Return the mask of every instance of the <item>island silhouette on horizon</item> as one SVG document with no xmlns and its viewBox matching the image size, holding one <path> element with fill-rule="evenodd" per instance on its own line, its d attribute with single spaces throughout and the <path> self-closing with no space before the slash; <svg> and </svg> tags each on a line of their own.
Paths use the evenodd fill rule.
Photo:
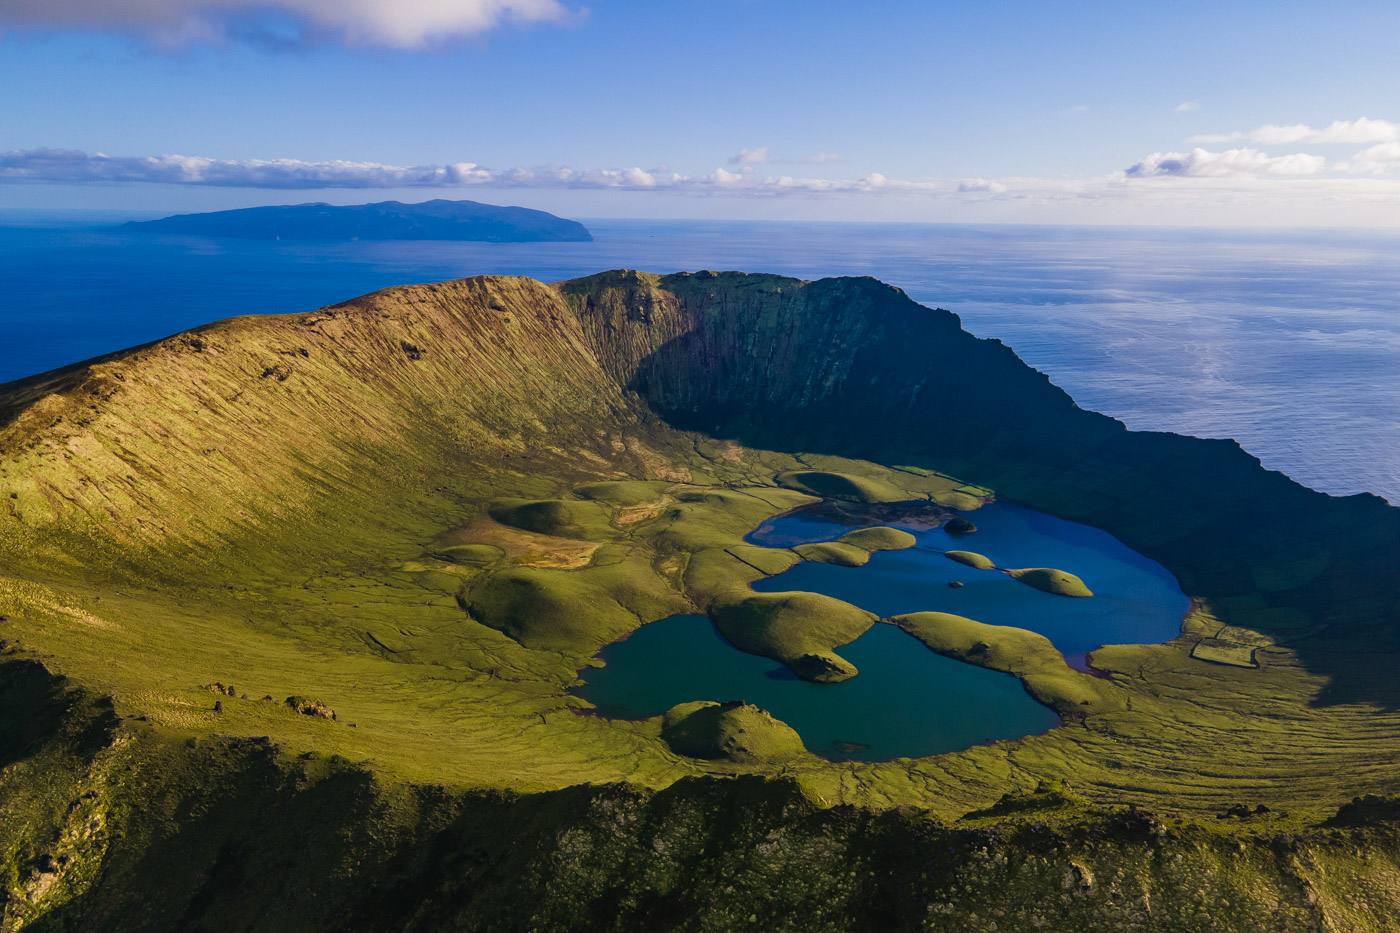
<svg viewBox="0 0 1400 933">
<path fill-rule="evenodd" d="M 129 222 L 118 227 L 124 231 L 273 240 L 447 240 L 489 242 L 592 242 L 592 235 L 581 223 L 529 208 L 493 205 L 469 200 L 437 199 L 413 204 L 394 201 L 345 206 L 317 203 L 249 208 L 171 216 L 155 220 Z"/>
</svg>

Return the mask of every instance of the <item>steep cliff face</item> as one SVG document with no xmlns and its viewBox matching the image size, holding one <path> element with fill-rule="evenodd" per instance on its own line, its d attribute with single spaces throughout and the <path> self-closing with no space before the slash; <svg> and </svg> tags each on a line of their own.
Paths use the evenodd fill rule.
<svg viewBox="0 0 1400 933">
<path fill-rule="evenodd" d="M 25 529 L 58 527 L 167 544 L 174 540 L 204 540 L 246 525 L 251 511 L 276 519 L 312 506 L 338 487 L 351 491 L 376 485 L 365 471 L 379 468 L 403 474 L 469 460 L 475 448 L 519 455 L 535 443 L 595 445 L 593 425 L 613 425 L 632 414 L 622 388 L 603 377 L 575 318 L 549 287 L 526 279 L 492 278 L 394 289 L 307 314 L 225 320 L 139 349 L 6 386 L 0 409 L 8 422 L 0 431 L 0 485 L 23 512 Z"/>
<path fill-rule="evenodd" d="M 1 852 L 11 925 L 141 916 L 124 890 L 182 905 L 150 928 L 199 928 L 248 890 L 287 893 L 286 876 L 320 878 L 337 892 L 323 903 L 377 917 L 369 891 L 426 911 L 404 926 L 500 927 L 528 904 L 545 930 L 575 915 L 716 929 L 793 915 L 834 930 L 853 915 L 907 926 L 1075 929 L 1133 919 L 1153 928 L 1247 929 L 1269 910 L 1269 929 L 1384 929 L 1396 843 L 1384 820 L 1346 842 L 1318 824 L 1350 795 L 1399 789 L 1400 513 L 1375 497 L 1328 498 L 1265 470 L 1233 443 L 1136 432 L 1076 404 L 1002 345 L 963 333 L 957 320 L 868 278 L 804 282 L 772 276 L 614 272 L 553 286 L 507 277 L 392 289 L 306 315 L 234 319 L 0 389 L 0 665 L 13 708 L 32 710 L 33 723 L 0 722 Z M 833 764 L 797 749 L 787 759 L 740 762 L 677 755 L 659 718 L 631 724 L 590 717 L 567 688 L 597 647 L 672 611 L 722 611 L 748 584 L 801 558 L 742 544 L 762 520 L 812 498 L 799 476 L 828 476 L 880 502 L 905 495 L 968 508 L 990 494 L 1103 528 L 1169 567 L 1196 602 L 1178 640 L 1162 646 L 1112 646 L 1093 654 L 1101 679 L 1054 667 L 1064 728 L 930 759 Z M 279 861 L 285 825 L 338 827 L 301 866 Z M 1083 798 L 1049 817 L 1038 802 L 995 801 L 1065 777 Z M 337 928 L 336 912 L 307 901 L 291 928 Z M 418 847 L 445 854 L 486 900 L 453 883 Z M 334 853 L 349 838 L 359 863 L 396 866 L 377 883 Z M 466 842 L 478 833 L 529 839 L 510 863 L 508 844 Z M 1263 802 L 1269 815 L 1215 820 L 1228 806 Z M 37 660 L 68 677 L 69 691 L 27 665 Z M 516 803 L 466 790 L 540 792 Z M 243 811 L 268 814 L 254 837 L 239 822 Z M 947 847 L 991 869 L 940 862 Z M 1038 684 L 1008 647 L 1005 667 Z M 747 852 L 738 875 L 719 849 Z M 163 855 L 198 850 L 174 872 Z M 567 790 L 626 780 L 631 790 Z M 1247 910 L 1215 908 L 1263 891 Z M 1122 816 L 1128 801 L 1163 815 Z M 1366 910 L 1342 906 L 1366 891 Z"/>
</svg>

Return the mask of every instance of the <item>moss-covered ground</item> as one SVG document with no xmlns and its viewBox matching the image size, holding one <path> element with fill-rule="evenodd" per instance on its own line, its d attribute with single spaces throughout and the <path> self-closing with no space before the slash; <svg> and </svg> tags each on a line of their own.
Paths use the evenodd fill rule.
<svg viewBox="0 0 1400 933">
<path fill-rule="evenodd" d="M 1385 826 L 1337 840 L 1319 825 L 1351 796 L 1400 792 L 1396 510 L 1365 498 L 1334 500 L 1303 490 L 1221 443 L 1132 433 L 1073 404 L 1009 353 L 868 279 L 806 283 L 766 276 L 654 276 L 619 272 L 555 287 L 505 277 L 394 289 L 311 314 L 225 321 L 130 353 L 0 389 L 0 660 L 9 715 L 0 734 L 0 850 L 8 924 L 82 925 L 117 915 L 126 929 L 196 929 L 211 925 L 274 928 L 255 913 L 285 897 L 286 928 L 336 928 L 331 905 L 353 905 L 377 929 L 371 891 L 397 906 L 400 928 L 487 927 L 525 903 L 542 930 L 586 914 L 638 925 L 690 915 L 695 929 L 768 928 L 835 928 L 854 911 L 934 928 L 1063 929 L 1153 917 L 1146 904 L 1170 904 L 1179 929 L 1328 928 L 1383 929 L 1398 844 Z M 797 751 L 773 722 L 744 755 L 694 756 L 695 748 L 741 747 L 756 711 L 704 707 L 677 721 L 614 722 L 592 715 L 569 688 L 600 647 L 673 612 L 708 612 L 732 641 L 821 681 L 851 674 L 838 650 L 876 621 L 861 609 L 810 594 L 755 594 L 748 585 L 804 559 L 850 560 L 905 541 L 887 528 L 798 553 L 744 542 L 762 521 L 822 496 L 973 508 L 991 494 L 1105 528 L 1172 570 L 1196 602 L 1175 642 L 1094 651 L 1095 677 L 1072 670 L 1040 636 L 948 616 L 908 615 L 897 622 L 940 653 L 1013 673 L 1066 720 L 1048 733 L 928 759 L 834 763 Z M 1027 810 L 1055 826 L 1006 825 L 1005 795 L 1032 794 L 1043 781 L 1069 781 L 1078 804 Z M 483 832 L 526 839 L 513 863 L 466 835 Z M 1263 804 L 1267 817 L 1216 820 L 1229 806 Z M 329 884 L 316 901 L 291 882 L 309 873 Z M 902 844 L 930 855 L 891 862 Z M 745 853 L 727 865 L 707 845 Z M 948 828 L 974 810 L 976 828 Z M 385 866 L 371 884 L 359 864 Z M 1122 815 L 1129 802 L 1157 816 Z"/>
</svg>

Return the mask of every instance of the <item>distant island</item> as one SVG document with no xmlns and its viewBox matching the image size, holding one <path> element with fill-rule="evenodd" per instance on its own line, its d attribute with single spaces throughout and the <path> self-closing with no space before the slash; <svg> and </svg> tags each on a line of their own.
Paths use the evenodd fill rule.
<svg viewBox="0 0 1400 933">
<path fill-rule="evenodd" d="M 119 229 L 141 232 L 261 239 L 306 240 L 444 240 L 496 242 L 589 242 L 594 238 L 582 224 L 542 211 L 519 207 L 491 205 L 472 201 L 439 199 L 413 204 L 391 201 L 340 207 L 323 203 L 262 207 L 172 216 L 152 221 L 124 223 Z"/>
</svg>

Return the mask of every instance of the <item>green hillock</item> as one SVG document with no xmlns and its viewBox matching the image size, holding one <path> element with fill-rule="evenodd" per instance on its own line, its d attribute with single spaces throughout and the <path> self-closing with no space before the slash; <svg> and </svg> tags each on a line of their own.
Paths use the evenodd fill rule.
<svg viewBox="0 0 1400 933">
<path fill-rule="evenodd" d="M 503 570 L 475 582 L 459 598 L 463 607 L 475 619 L 531 649 L 551 651 L 577 657 L 587 656 L 636 629 L 640 624 L 686 610 L 689 604 L 653 573 L 650 567 L 631 558 L 581 570 L 520 567 Z"/>
<path fill-rule="evenodd" d="M 835 682 L 855 676 L 856 668 L 835 653 L 834 649 L 855 640 L 875 622 L 874 615 L 842 601 L 815 593 L 790 592 L 776 593 L 737 594 L 717 599 L 709 608 L 709 613 L 725 638 L 741 650 L 782 661 L 801 677 L 817 682 Z"/>
<path fill-rule="evenodd" d="M 437 549 L 433 554 L 443 560 L 464 565 L 486 565 L 494 563 L 505 556 L 504 551 L 498 547 L 486 544 L 465 544 L 448 546 Z"/>
<path fill-rule="evenodd" d="M 725 550 L 729 555 L 753 567 L 765 575 L 774 576 L 789 569 L 800 560 L 791 549 L 771 548 L 752 545 L 736 545 Z"/>
<path fill-rule="evenodd" d="M 894 617 L 890 620 L 939 654 L 1019 677 L 1031 695 L 1063 716 L 1079 718 L 1119 707 L 1123 701 L 1121 693 L 1109 682 L 1069 667 L 1060 653 L 1045 636 L 1019 628 L 989 625 L 951 613 L 921 612 Z"/>
<path fill-rule="evenodd" d="M 723 759 L 739 763 L 782 761 L 807 753 L 800 738 L 793 729 L 759 708 L 739 702 L 725 703 L 699 701 L 676 706 L 663 715 L 662 739 L 678 754 L 701 759 Z"/>
<path fill-rule="evenodd" d="M 1092 597 L 1093 593 L 1076 575 L 1067 572 L 1050 568 L 1027 568 L 1023 569 L 1009 569 L 1005 571 L 1009 576 L 1033 587 L 1052 594 L 1080 598 Z"/>
<path fill-rule="evenodd" d="M 463 607 L 478 621 L 500 631 L 527 648 L 585 656 L 632 631 L 639 621 L 604 590 L 575 572 L 533 568 L 514 568 L 493 575 L 477 584 L 463 596 Z"/>
<path fill-rule="evenodd" d="M 629 481 L 610 481 L 587 483 L 576 486 L 574 492 L 585 499 L 603 501 L 620 507 L 633 507 L 658 501 L 671 484 L 660 481 Z"/>
<path fill-rule="evenodd" d="M 792 549 L 805 560 L 816 561 L 851 567 L 861 567 L 868 562 L 872 553 L 879 551 L 905 549 L 913 546 L 917 539 L 911 534 L 891 527 L 874 527 L 849 531 L 835 541 L 799 545 Z"/>
<path fill-rule="evenodd" d="M 776 479 L 780 485 L 819 497 L 872 503 L 901 501 L 913 498 L 909 493 L 890 482 L 845 473 L 805 470 L 779 473 Z"/>
<path fill-rule="evenodd" d="M 978 553 L 958 550 L 945 551 L 945 556 L 952 560 L 977 569 L 988 570 L 995 569 L 995 564 L 987 557 Z"/>
<path fill-rule="evenodd" d="M 812 500 L 802 494 L 786 490 L 774 490 L 761 497 L 750 492 L 721 489 L 705 490 L 691 489 L 677 493 L 675 503 L 664 509 L 657 519 L 663 526 L 659 533 L 658 544 L 663 548 L 691 553 L 710 547 L 722 548 L 740 544 L 748 533 L 772 515 Z"/>
<path fill-rule="evenodd" d="M 837 540 L 843 544 L 850 545 L 870 551 L 903 550 L 914 546 L 917 542 L 915 536 L 903 530 L 882 526 L 859 529 L 844 534 Z"/>
<path fill-rule="evenodd" d="M 841 541 L 834 541 L 799 545 L 792 549 L 805 560 L 822 562 L 851 567 L 863 566 L 869 561 L 871 554 L 869 550 Z"/>
<path fill-rule="evenodd" d="M 612 536 L 607 510 L 590 501 L 501 499 L 490 504 L 489 513 L 494 520 L 505 525 L 540 534 L 589 540 L 605 539 Z"/>
</svg>

